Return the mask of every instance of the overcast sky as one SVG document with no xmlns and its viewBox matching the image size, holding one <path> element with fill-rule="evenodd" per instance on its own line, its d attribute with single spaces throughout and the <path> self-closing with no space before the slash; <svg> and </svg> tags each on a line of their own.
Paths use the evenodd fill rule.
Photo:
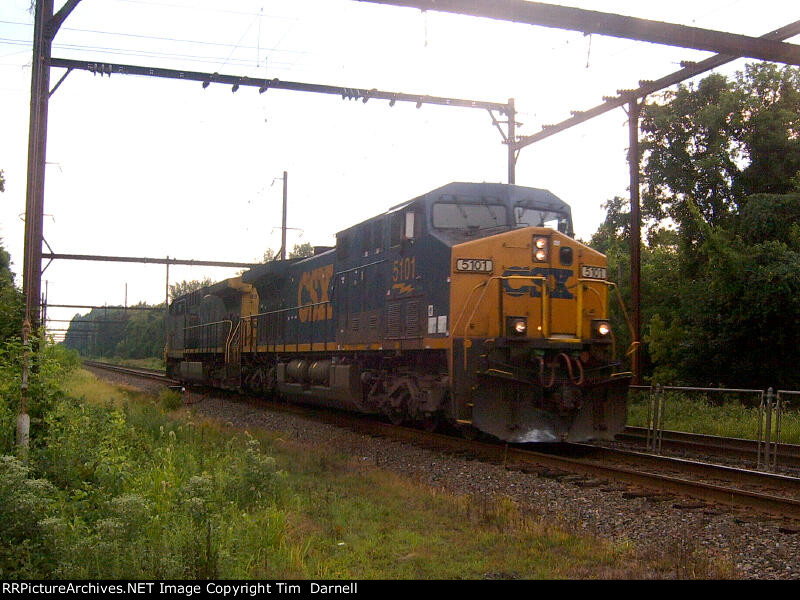
<svg viewBox="0 0 800 600">
<path fill-rule="evenodd" d="M 51 99 L 48 136 L 44 236 L 54 252 L 215 260 L 253 261 L 280 243 L 281 174 L 289 174 L 289 243 L 333 244 L 335 232 L 450 181 L 506 182 L 506 150 L 486 111 L 370 101 L 345 101 L 338 97 L 245 87 L 232 95 L 230 87 L 132 76 L 101 77 L 73 71 Z M 680 60 L 701 60 L 707 53 L 551 29 L 342 0 L 82 0 L 55 39 L 53 56 L 504 102 L 515 97 L 522 135 L 601 103 L 601 97 L 678 70 Z M 624 110 L 617 110 L 522 150 L 517 168 L 517 184 L 549 189 L 572 206 L 577 234 L 587 239 L 603 219 L 602 202 L 627 192 L 627 125 Z M 1 0 L 0 5 L 0 168 L 6 172 L 6 193 L 0 196 L 0 235 L 18 273 L 22 271 L 32 26 L 31 0 Z M 560 4 L 758 36 L 798 19 L 797 3 L 784 0 L 673 0 L 669 2 L 574 0 Z M 45 272 L 52 304 L 122 304 L 127 282 L 129 303 L 164 300 L 164 266 L 56 261 Z M 236 270 L 171 267 L 170 280 L 230 277 Z M 51 318 L 71 318 L 76 311 L 50 309 Z M 720 71 L 731 73 L 745 64 L 738 60 Z M 64 71 L 52 69 L 51 86 Z"/>
</svg>

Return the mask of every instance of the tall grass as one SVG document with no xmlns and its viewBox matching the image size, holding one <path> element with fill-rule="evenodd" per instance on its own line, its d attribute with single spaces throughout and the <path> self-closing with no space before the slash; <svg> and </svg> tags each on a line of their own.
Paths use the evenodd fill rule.
<svg viewBox="0 0 800 600">
<path fill-rule="evenodd" d="M 760 414 L 757 406 L 747 406 L 738 398 L 733 397 L 722 400 L 716 397 L 711 398 L 702 394 L 692 394 L 684 392 L 666 391 L 664 395 L 664 416 L 663 425 L 665 429 L 695 433 L 750 439 L 758 439 L 759 418 Z M 800 444 L 800 411 L 795 404 L 787 404 L 782 416 L 780 442 Z M 647 426 L 649 397 L 645 394 L 637 394 L 628 404 L 628 425 Z M 766 424 L 762 418 L 762 428 Z"/>
<path fill-rule="evenodd" d="M 275 459 L 264 454 L 259 441 L 244 433 L 231 434 L 212 424 L 190 420 L 184 422 L 168 419 L 157 399 L 103 385 L 84 372 L 72 380 L 81 397 L 63 397 L 44 418 L 43 433 L 32 453 L 32 473 L 10 456 L 0 466 L 0 480 L 12 482 L 0 488 L 0 506 L 18 505 L 31 495 L 25 491 L 34 484 L 43 490 L 42 501 L 8 517 L 2 538 L 10 552 L 0 551 L 0 577 L 119 578 L 178 578 L 247 577 L 252 571 L 252 556 L 261 556 L 263 563 L 283 563 L 285 519 L 280 507 L 285 476 L 277 467 Z"/>
</svg>

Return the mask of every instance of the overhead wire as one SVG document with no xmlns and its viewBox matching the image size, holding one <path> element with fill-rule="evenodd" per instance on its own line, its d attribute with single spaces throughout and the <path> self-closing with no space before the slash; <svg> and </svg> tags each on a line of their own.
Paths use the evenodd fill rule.
<svg viewBox="0 0 800 600">
<path fill-rule="evenodd" d="M 52 48 L 64 50 L 96 51 L 115 55 L 154 58 L 178 59 L 201 63 L 216 64 L 224 58 L 218 57 L 154 51 L 112 47 L 62 43 L 54 43 Z M 30 42 L 26 40 L 0 38 L 0 44 L 30 47 Z M 252 59 L 229 58 L 228 62 L 241 66 L 258 66 Z M 284 65 L 291 67 L 297 64 L 296 62 L 270 61 L 275 65 Z M 15 54 L 25 52 L 21 51 L 10 54 Z"/>
<path fill-rule="evenodd" d="M 68 27 L 64 26 L 59 31 L 71 31 L 83 33 L 91 33 L 101 35 L 128 37 L 140 39 L 149 39 L 163 41 L 201 45 L 216 46 L 230 48 L 230 43 L 188 39 L 159 36 L 127 33 Z M 239 49 L 246 49 L 261 50 L 273 52 L 281 52 L 295 54 L 309 54 L 309 51 L 297 50 L 284 50 L 277 47 L 265 48 L 260 48 L 260 46 L 241 46 L 240 44 Z M 14 21 L 8 21 L 0 20 L 0 24 L 7 24 L 24 26 L 32 28 L 34 24 Z"/>
</svg>

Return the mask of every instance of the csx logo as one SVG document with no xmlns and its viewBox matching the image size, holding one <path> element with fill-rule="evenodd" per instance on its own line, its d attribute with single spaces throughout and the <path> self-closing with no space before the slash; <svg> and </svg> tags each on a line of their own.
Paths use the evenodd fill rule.
<svg viewBox="0 0 800 600">
<path fill-rule="evenodd" d="M 553 282 L 548 288 L 550 298 L 573 299 L 573 294 L 566 288 L 566 283 L 573 274 L 572 270 L 541 267 L 509 267 L 502 276 L 535 276 L 547 278 L 548 283 Z M 503 290 L 509 295 L 517 297 L 528 295 L 535 298 L 541 297 L 541 286 L 543 282 L 538 280 L 531 280 L 529 284 L 524 280 L 513 280 L 503 279 Z"/>
<path fill-rule="evenodd" d="M 302 274 L 298 287 L 298 305 L 304 306 L 297 311 L 301 322 L 330 320 L 333 315 L 333 309 L 329 302 L 328 286 L 333 273 L 333 265 L 328 265 Z"/>
</svg>

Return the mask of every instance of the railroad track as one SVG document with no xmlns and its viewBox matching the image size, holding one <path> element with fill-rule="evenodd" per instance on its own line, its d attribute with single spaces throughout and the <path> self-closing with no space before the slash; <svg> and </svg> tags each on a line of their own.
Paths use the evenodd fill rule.
<svg viewBox="0 0 800 600">
<path fill-rule="evenodd" d="M 83 360 L 83 365 L 109 371 L 117 372 L 163 382 L 167 384 L 179 383 L 177 381 L 167 377 L 164 371 L 150 369 L 129 367 L 96 361 L 90 360 Z"/>
<path fill-rule="evenodd" d="M 800 478 L 698 461 L 586 444 L 561 444 L 556 454 L 553 445 L 545 450 L 468 440 L 453 436 L 393 425 L 359 415 L 258 399 L 257 403 L 263 407 L 308 417 L 368 434 L 416 444 L 425 447 L 500 464 L 506 468 L 558 478 L 569 478 L 577 485 L 591 486 L 600 485 L 597 480 L 612 480 L 645 490 L 631 494 L 652 498 L 671 494 L 693 498 L 705 502 L 752 510 L 800 522 Z M 89 361 L 84 361 L 88 366 L 171 383 L 163 373 Z M 685 504 L 689 509 L 702 506 Z"/>
<path fill-rule="evenodd" d="M 707 502 L 748 509 L 800 521 L 800 478 L 689 460 L 594 446 L 586 444 L 566 444 L 558 454 L 493 443 L 471 441 L 451 436 L 402 427 L 346 415 L 337 414 L 332 418 L 326 415 L 322 418 L 345 426 L 358 419 L 355 428 L 359 431 L 384 436 L 502 464 L 508 469 L 560 477 L 551 470 L 561 471 L 566 478 L 570 474 L 583 476 L 583 481 L 572 479 L 576 484 L 589 486 L 600 485 L 595 479 L 614 480 L 654 492 L 637 494 L 646 497 L 655 497 L 670 494 L 686 496 Z M 564 456 L 563 449 L 574 456 Z"/>
<path fill-rule="evenodd" d="M 758 454 L 758 441 L 750 439 L 734 438 L 666 430 L 662 433 L 662 448 L 670 450 L 698 452 L 715 456 L 749 459 L 755 462 Z M 780 443 L 777 447 L 777 461 L 780 466 L 800 468 L 800 445 Z M 627 426 L 623 433 L 617 436 L 617 440 L 632 443 L 643 446 L 646 444 L 647 432 L 646 428 Z"/>
</svg>

